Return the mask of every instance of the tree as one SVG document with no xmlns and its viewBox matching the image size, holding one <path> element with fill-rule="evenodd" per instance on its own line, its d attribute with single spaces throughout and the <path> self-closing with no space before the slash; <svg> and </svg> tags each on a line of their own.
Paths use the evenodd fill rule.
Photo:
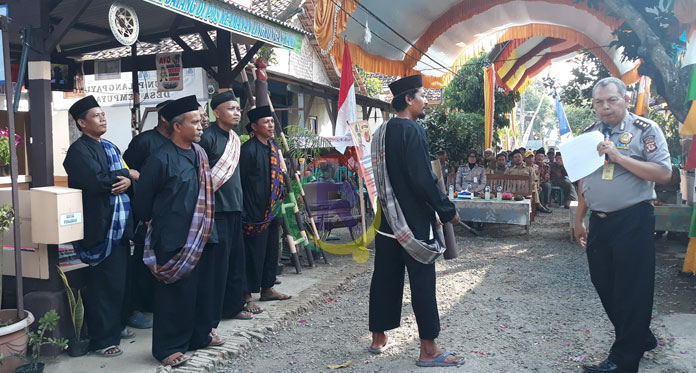
<svg viewBox="0 0 696 373">
<path fill-rule="evenodd" d="M 465 154 L 469 149 L 482 149 L 484 141 L 484 133 L 483 120 L 485 112 L 484 95 L 484 80 L 483 67 L 487 60 L 487 55 L 483 53 L 471 59 L 456 73 L 453 79 L 443 91 L 444 105 L 452 111 L 444 122 L 448 127 L 445 132 L 459 139 L 463 143 L 452 143 L 451 147 L 445 147 L 452 159 L 457 161 L 464 160 Z M 512 111 L 516 102 L 519 98 L 519 93 L 513 92 L 507 94 L 503 91 L 496 88 L 495 93 L 495 111 L 493 131 L 494 135 L 494 142 L 497 141 L 497 129 L 502 129 L 510 124 L 506 114 Z M 455 152 L 464 152 L 462 159 L 453 157 Z M 440 142 L 454 141 L 451 139 L 435 139 Z M 452 147 L 461 148 L 456 150 Z M 437 134 L 432 135 L 441 136 Z"/>
<path fill-rule="evenodd" d="M 563 86 L 560 92 L 561 101 L 565 104 L 580 107 L 591 107 L 591 103 L 592 89 L 597 81 L 610 76 L 608 69 L 602 63 L 598 58 L 591 54 L 587 53 L 583 53 L 572 60 L 578 65 L 570 71 L 574 78 L 569 81 L 567 85 Z"/>
<path fill-rule="evenodd" d="M 480 149 L 484 140 L 484 119 L 483 115 L 475 113 L 462 113 L 453 111 L 448 114 L 444 108 L 440 106 L 432 109 L 426 118 L 421 121 L 429 141 L 430 153 L 433 154 L 440 150 L 446 150 L 448 154 L 448 158 L 455 163 L 460 163 L 466 160 L 468 151 L 472 149 Z"/>
<path fill-rule="evenodd" d="M 640 74 L 651 77 L 656 90 L 667 102 L 670 110 L 677 120 L 683 122 L 686 118 L 688 111 L 688 107 L 685 101 L 687 87 L 691 71 L 685 67 L 677 67 L 673 61 L 680 48 L 673 47 L 683 45 L 679 40 L 680 32 L 679 23 L 673 13 L 672 9 L 665 9 L 663 5 L 664 1 L 656 0 L 576 0 L 593 8 L 605 11 L 616 17 L 625 21 L 614 33 L 618 39 L 612 46 L 623 47 L 626 59 L 634 61 L 642 57 L 643 61 L 639 69 Z"/>
</svg>

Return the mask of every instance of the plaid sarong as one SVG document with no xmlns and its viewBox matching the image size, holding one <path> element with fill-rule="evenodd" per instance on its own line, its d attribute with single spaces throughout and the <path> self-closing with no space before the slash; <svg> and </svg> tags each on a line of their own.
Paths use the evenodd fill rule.
<svg viewBox="0 0 696 373">
<path fill-rule="evenodd" d="M 431 224 L 435 239 L 434 243 L 429 243 L 416 239 L 408 225 L 401 208 L 392 188 L 387 170 L 385 147 L 385 143 L 387 124 L 383 124 L 378 128 L 373 136 L 372 147 L 372 160 L 374 176 L 378 197 L 382 212 L 385 216 L 388 223 L 394 233 L 394 237 L 410 256 L 419 262 L 426 264 L 432 264 L 446 249 L 444 243 L 444 237 L 441 230 L 434 221 Z"/>
<path fill-rule="evenodd" d="M 110 227 L 107 232 L 107 236 L 105 241 L 92 248 L 82 248 L 78 240 L 72 243 L 74 249 L 79 255 L 82 262 L 93 266 L 98 264 L 108 257 L 111 253 L 114 244 L 118 245 L 123 235 L 127 222 L 130 211 L 130 200 L 127 194 L 123 193 L 118 195 L 110 195 L 110 206 L 113 212 Z M 106 153 L 110 171 L 120 170 L 126 168 L 121 156 L 119 149 L 112 143 L 104 139 L 100 139 Z"/>
<path fill-rule="evenodd" d="M 164 265 L 158 266 L 155 253 L 151 246 L 152 223 L 148 225 L 145 241 L 143 261 L 157 279 L 167 284 L 171 284 L 188 276 L 198 263 L 203 249 L 209 238 L 213 229 L 214 201 L 214 194 L 212 186 L 212 179 L 207 157 L 203 148 L 194 143 L 192 145 L 198 156 L 199 162 L 199 183 L 200 187 L 188 235 L 184 247 Z"/>
<path fill-rule="evenodd" d="M 254 237 L 264 232 L 268 227 L 281 207 L 284 195 L 284 184 L 283 173 L 280 167 L 279 151 L 276 145 L 271 141 L 269 141 L 270 149 L 270 162 L 271 184 L 269 203 L 264 216 L 264 220 L 256 223 L 250 222 L 242 222 L 243 234 L 248 237 Z"/>
<path fill-rule="evenodd" d="M 213 186 L 213 190 L 216 191 L 230 179 L 238 165 L 240 152 L 240 140 L 237 134 L 233 131 L 229 131 L 229 137 L 224 151 L 221 157 L 213 167 L 211 171 Z"/>
</svg>

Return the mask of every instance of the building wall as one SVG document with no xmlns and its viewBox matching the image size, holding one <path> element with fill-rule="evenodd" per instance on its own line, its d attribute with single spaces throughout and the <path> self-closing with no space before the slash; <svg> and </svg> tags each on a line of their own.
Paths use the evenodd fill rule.
<svg viewBox="0 0 696 373">
<path fill-rule="evenodd" d="M 303 42 L 301 53 L 295 53 L 285 49 L 279 48 L 274 48 L 277 63 L 268 66 L 269 70 L 291 75 L 298 78 L 307 80 L 326 85 L 332 85 L 325 71 L 322 63 L 312 46 L 309 38 L 305 36 Z M 300 22 L 295 18 L 292 25 L 302 27 Z"/>
</svg>

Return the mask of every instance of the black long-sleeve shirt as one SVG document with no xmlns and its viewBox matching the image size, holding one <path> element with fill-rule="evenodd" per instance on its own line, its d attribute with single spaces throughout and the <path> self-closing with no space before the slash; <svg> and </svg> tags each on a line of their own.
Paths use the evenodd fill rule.
<svg viewBox="0 0 696 373">
<path fill-rule="evenodd" d="M 430 162 L 429 149 L 426 133 L 423 128 L 413 121 L 393 117 L 387 124 L 385 143 L 387 170 L 392 188 L 403 212 L 409 227 L 418 240 L 429 240 L 429 236 L 431 223 L 435 221 L 435 212 L 437 212 L 442 222 L 447 222 L 454 218 L 456 211 L 455 206 L 437 186 L 437 178 L 432 171 Z M 380 224 L 380 231 L 387 233 L 393 233 L 383 213 Z"/>
<path fill-rule="evenodd" d="M 240 167 L 238 165 L 231 177 L 215 192 L 215 212 L 241 212 L 243 205 L 243 195 L 240 174 Z M 209 165 L 212 169 L 224 153 L 230 134 L 226 131 L 220 128 L 217 122 L 212 122 L 210 126 L 204 130 L 199 143 L 207 153 Z"/>
<path fill-rule="evenodd" d="M 243 205 L 242 220 L 251 223 L 255 223 L 263 221 L 265 212 L 269 205 L 271 179 L 270 178 L 270 145 L 265 145 L 259 141 L 255 136 L 244 143 L 241 147 L 239 164 L 243 198 Z"/>
<path fill-rule="evenodd" d="M 117 176 L 129 177 L 129 169 L 110 171 L 107 156 L 102 143 L 86 135 L 81 135 L 69 148 L 63 164 L 68 176 L 68 187 L 82 190 L 83 215 L 84 227 L 84 237 L 80 244 L 83 248 L 91 248 L 103 242 L 107 237 L 107 233 L 112 222 L 113 210 L 110 205 L 111 191 L 115 183 L 119 181 Z M 122 239 L 124 243 L 133 236 L 133 223 L 132 214 L 129 214 L 126 227 Z"/>
<path fill-rule="evenodd" d="M 152 229 L 151 246 L 155 251 L 170 252 L 181 249 L 184 245 L 189 232 L 200 186 L 199 181 L 198 169 L 200 160 L 197 156 L 194 149 L 182 149 L 169 140 L 145 161 L 141 173 L 133 204 L 136 215 L 144 221 L 150 221 Z M 208 242 L 217 242 L 214 230 Z"/>
<path fill-rule="evenodd" d="M 143 132 L 133 138 L 125 152 L 123 154 L 123 158 L 129 168 L 140 171 L 148 157 L 156 151 L 160 147 L 169 141 L 169 139 L 161 134 L 156 128 Z"/>
</svg>

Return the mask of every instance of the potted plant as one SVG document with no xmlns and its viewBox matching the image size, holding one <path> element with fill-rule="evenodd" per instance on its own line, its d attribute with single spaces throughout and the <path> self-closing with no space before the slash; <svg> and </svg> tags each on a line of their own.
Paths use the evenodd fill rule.
<svg viewBox="0 0 696 373">
<path fill-rule="evenodd" d="M 71 318 L 74 330 L 74 337 L 68 339 L 68 354 L 73 357 L 77 357 L 85 355 L 88 351 L 90 340 L 89 338 L 82 338 L 81 334 L 84 318 L 84 307 L 80 291 L 79 289 L 77 297 L 76 299 L 69 284 L 66 275 L 58 265 L 57 270 L 63 281 L 65 286 L 68 299 Z"/>
<path fill-rule="evenodd" d="M 10 150 L 9 133 L 7 129 L 0 129 L 0 176 L 5 176 L 9 175 Z M 21 135 L 15 134 L 15 146 L 17 147 L 21 145 L 22 141 Z"/>
<path fill-rule="evenodd" d="M 29 358 L 29 363 L 20 366 L 15 369 L 15 373 L 42 373 L 44 368 L 44 363 L 39 362 L 41 347 L 45 345 L 54 345 L 60 348 L 65 348 L 68 342 L 64 339 L 43 336 L 47 332 L 51 332 L 55 330 L 60 317 L 55 310 L 51 310 L 38 320 L 39 325 L 36 331 L 28 331 L 28 346 L 31 350 L 31 354 Z"/>
<path fill-rule="evenodd" d="M 4 309 L 0 311 L 0 353 L 2 360 L 3 369 L 9 369 L 9 371 L 22 364 L 22 360 L 17 357 L 26 352 L 27 336 L 26 330 L 34 321 L 34 317 L 32 313 L 28 311 L 24 311 L 23 317 L 19 318 L 16 309 Z M 0 236 L 10 229 L 14 220 L 14 209 L 9 205 L 5 204 L 0 207 Z"/>
</svg>

